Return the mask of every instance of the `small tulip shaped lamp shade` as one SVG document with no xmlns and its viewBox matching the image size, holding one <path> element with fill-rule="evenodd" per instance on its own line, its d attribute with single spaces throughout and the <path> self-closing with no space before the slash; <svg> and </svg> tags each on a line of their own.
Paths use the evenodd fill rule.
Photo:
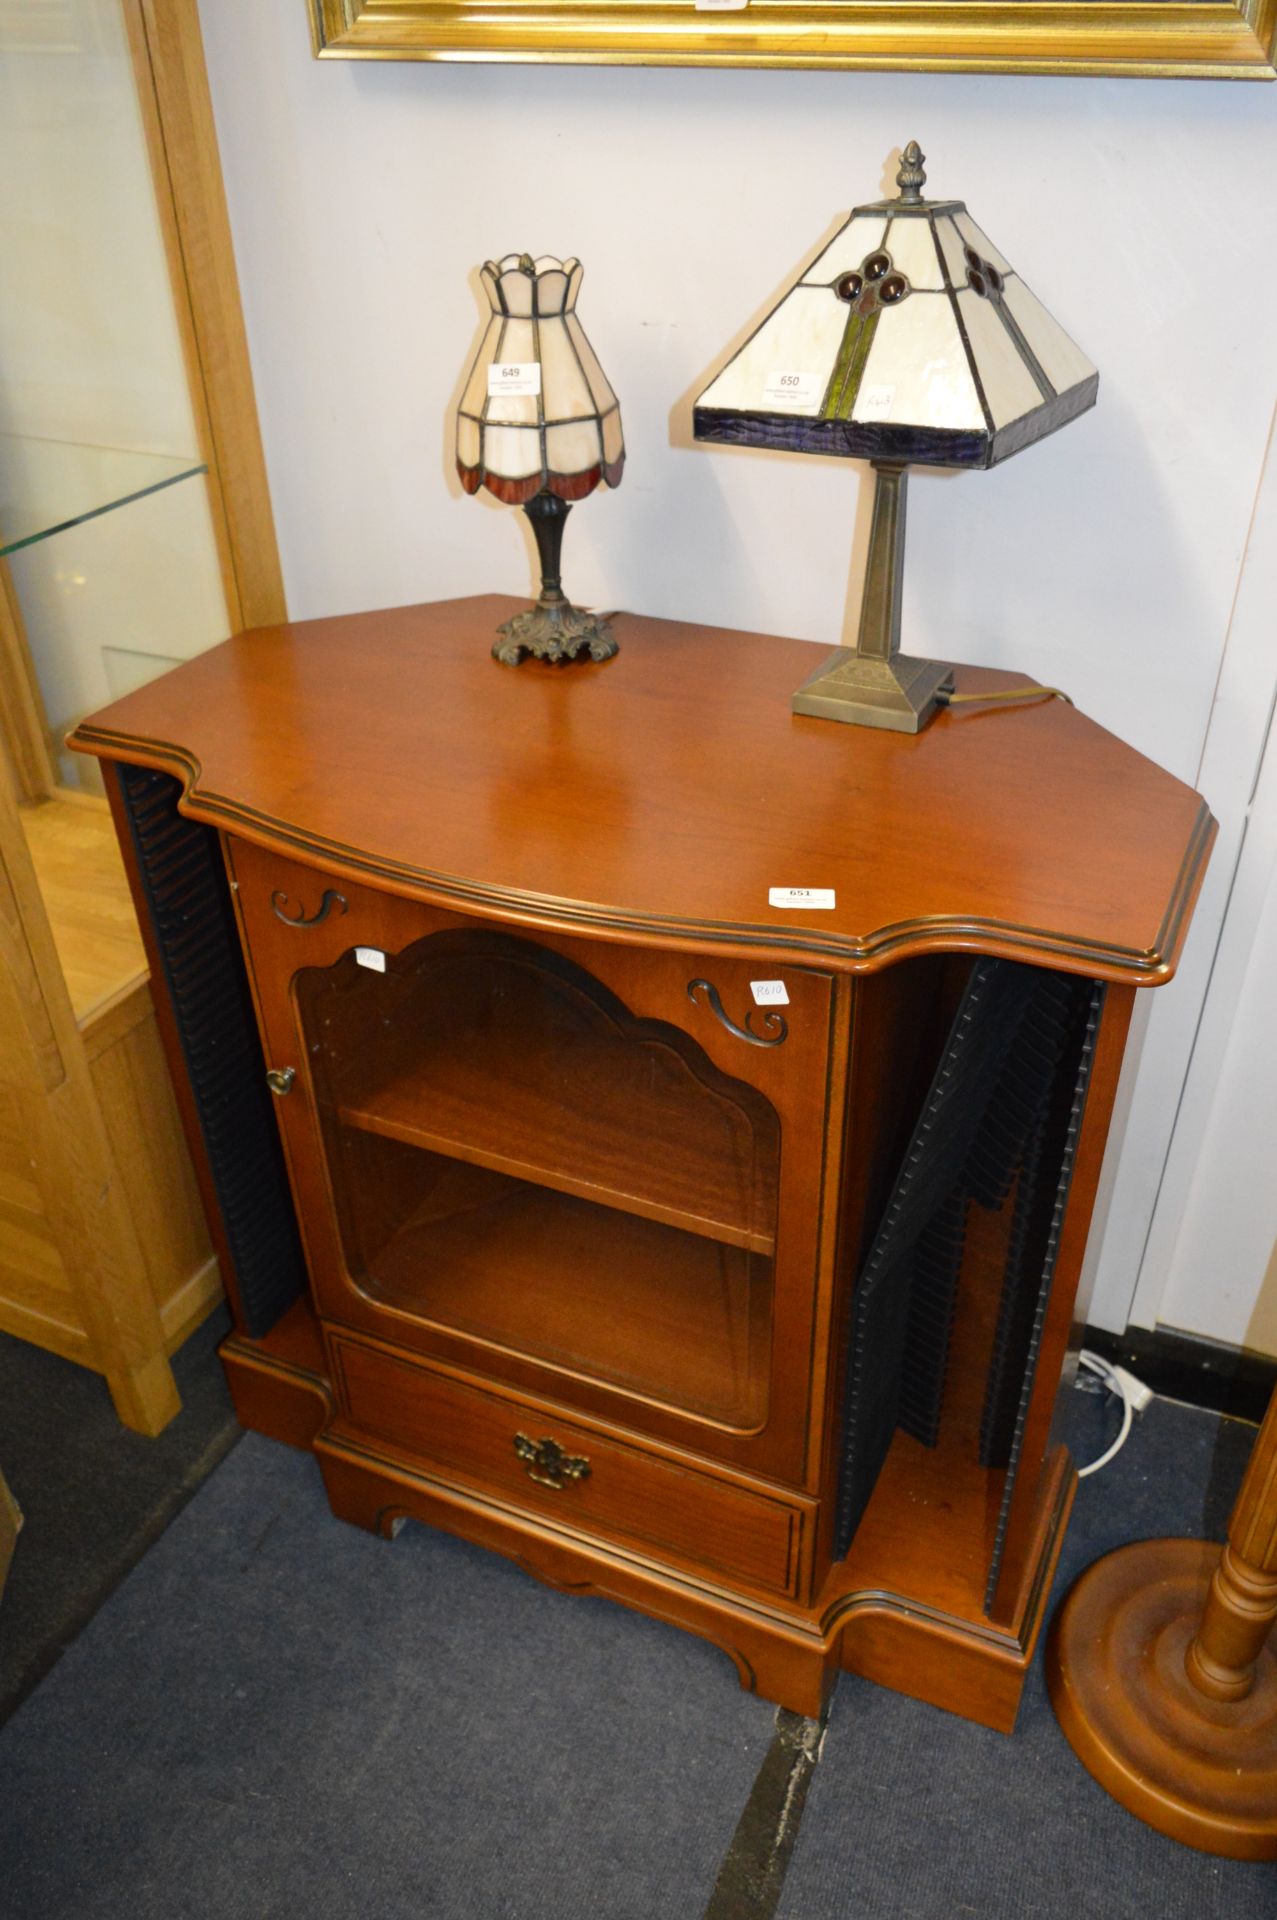
<svg viewBox="0 0 1277 1920">
<path fill-rule="evenodd" d="M 869 460 L 875 471 L 875 493 L 864 598 L 857 645 L 834 654 L 792 698 L 795 712 L 915 734 L 954 684 L 949 666 L 899 652 L 907 470 L 914 463 L 987 469 L 1058 429 L 1095 403 L 1099 374 L 967 214 L 963 201 L 924 199 L 923 153 L 913 141 L 902 153 L 897 199 L 860 206 L 700 396 L 693 409 L 696 439 Z"/>
<path fill-rule="evenodd" d="M 502 625 L 492 652 L 499 661 L 513 665 L 529 654 L 554 663 L 584 655 L 601 662 L 617 652 L 617 643 L 605 619 L 571 605 L 561 588 L 560 557 L 564 526 L 570 507 L 604 483 L 613 488 L 620 484 L 625 456 L 618 401 L 576 317 L 575 306 L 583 271 L 579 260 L 512 254 L 482 267 L 481 277 L 492 311 L 458 410 L 456 449 L 458 475 L 468 494 L 485 487 L 499 500 L 523 507 L 535 532 L 542 578 L 539 602 Z"/>
</svg>

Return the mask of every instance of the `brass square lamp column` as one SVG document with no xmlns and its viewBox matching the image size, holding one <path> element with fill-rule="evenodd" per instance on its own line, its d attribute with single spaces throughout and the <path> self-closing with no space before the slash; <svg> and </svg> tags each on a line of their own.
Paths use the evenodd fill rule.
<svg viewBox="0 0 1277 1920">
<path fill-rule="evenodd" d="M 920 731 L 953 683 L 949 667 L 899 651 L 907 470 L 914 463 L 987 469 L 1057 429 L 1095 403 L 1099 374 L 970 218 L 962 201 L 924 199 L 923 154 L 913 141 L 902 154 L 897 199 L 860 206 L 694 404 L 694 434 L 699 440 L 868 459 L 875 470 L 875 492 L 865 590 L 856 646 L 837 650 L 792 697 L 797 713 L 912 733 Z"/>
</svg>

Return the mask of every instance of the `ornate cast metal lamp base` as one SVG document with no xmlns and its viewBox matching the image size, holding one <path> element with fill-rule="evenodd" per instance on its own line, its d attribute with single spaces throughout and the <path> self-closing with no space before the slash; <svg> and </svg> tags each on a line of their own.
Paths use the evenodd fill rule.
<svg viewBox="0 0 1277 1920">
<path fill-rule="evenodd" d="M 537 605 L 518 614 L 498 628 L 499 638 L 492 647 L 493 656 L 505 665 L 517 665 L 525 654 L 557 663 L 575 659 L 584 649 L 594 661 L 604 661 L 618 652 L 618 644 L 604 618 L 576 608 L 563 598 L 557 603 L 547 603 L 544 595 Z"/>
<path fill-rule="evenodd" d="M 546 491 L 535 496 L 523 507 L 535 533 L 542 578 L 542 591 L 536 606 L 522 612 L 498 627 L 499 640 L 492 647 L 493 657 L 505 665 L 517 665 L 526 654 L 557 664 L 575 659 L 584 651 L 595 661 L 603 661 L 618 653 L 618 645 L 605 618 L 574 607 L 561 590 L 560 561 L 564 525 L 571 504 Z"/>
<path fill-rule="evenodd" d="M 791 705 L 794 713 L 915 734 L 928 722 L 942 694 L 953 689 L 952 670 L 948 665 L 899 653 L 904 546 L 907 469 L 899 463 L 874 461 L 875 491 L 864 595 L 856 647 L 837 650 L 793 695 Z"/>
</svg>

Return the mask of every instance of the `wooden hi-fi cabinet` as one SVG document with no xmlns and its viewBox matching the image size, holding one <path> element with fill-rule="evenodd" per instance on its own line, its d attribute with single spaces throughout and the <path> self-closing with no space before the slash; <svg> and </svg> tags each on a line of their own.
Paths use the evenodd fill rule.
<svg viewBox="0 0 1277 1920">
<path fill-rule="evenodd" d="M 237 1315 L 222 1353 L 244 1423 L 314 1451 L 336 1513 L 388 1535 L 409 1515 L 494 1548 L 563 1589 L 603 1593 L 716 1641 L 749 1685 L 799 1711 L 817 1713 L 840 1666 L 1003 1729 L 1012 1725 L 1075 1482 L 1050 1425 L 1075 1326 L 1077 1284 L 1135 989 L 1171 976 L 1213 833 L 1199 797 L 1063 703 L 946 712 L 916 738 L 792 716 L 788 698 L 811 664 L 803 643 L 623 615 L 612 662 L 501 669 L 488 652 L 509 601 L 485 598 L 245 633 L 81 725 L 73 744 L 102 756 L 151 952 L 160 1016 Z M 963 691 L 997 690 L 1011 676 L 960 669 Z"/>
</svg>

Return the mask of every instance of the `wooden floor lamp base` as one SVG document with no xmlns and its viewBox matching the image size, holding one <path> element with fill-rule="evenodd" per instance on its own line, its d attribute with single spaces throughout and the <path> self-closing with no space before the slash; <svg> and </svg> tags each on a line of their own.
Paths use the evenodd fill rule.
<svg viewBox="0 0 1277 1920">
<path fill-rule="evenodd" d="M 1052 1703 L 1063 1730 L 1082 1763 L 1118 1802 L 1163 1834 L 1212 1854 L 1251 1860 L 1277 1859 L 1277 1654 L 1268 1646 L 1260 1652 L 1250 1693 L 1238 1700 L 1211 1699 L 1189 1680 L 1184 1659 L 1202 1620 L 1212 1576 L 1221 1561 L 1219 1546 L 1171 1538 L 1126 1545 L 1093 1565 L 1075 1585 L 1057 1615 L 1047 1651 L 1047 1677 Z"/>
</svg>

